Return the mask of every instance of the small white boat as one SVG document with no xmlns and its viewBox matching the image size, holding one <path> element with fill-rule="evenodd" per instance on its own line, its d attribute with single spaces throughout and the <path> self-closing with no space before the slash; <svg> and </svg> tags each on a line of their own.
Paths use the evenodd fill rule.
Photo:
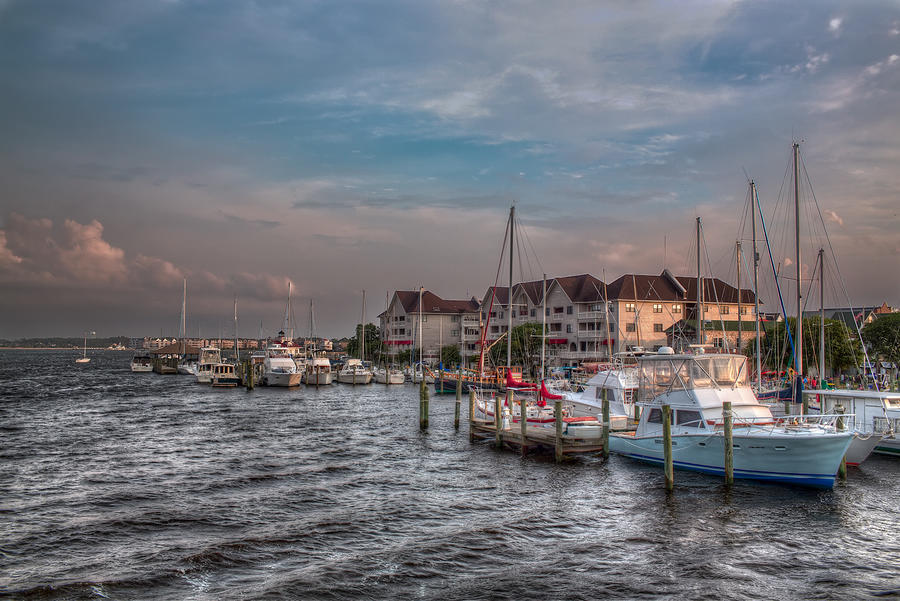
<svg viewBox="0 0 900 601">
<path fill-rule="evenodd" d="M 851 465 L 859 465 L 872 453 L 900 456 L 900 393 L 869 390 L 811 389 L 802 392 L 809 397 L 810 410 L 828 413 L 844 413 L 848 414 L 844 420 L 849 430 L 853 432 L 854 438 L 846 455 L 846 464 Z"/>
<path fill-rule="evenodd" d="M 86 356 L 86 341 L 87 333 L 85 333 L 84 342 L 83 356 L 80 358 L 76 358 L 75 363 L 78 364 L 82 364 L 89 363 L 91 359 Z M 93 332 L 90 333 L 93 334 Z"/>
<path fill-rule="evenodd" d="M 602 399 L 605 390 L 609 402 L 610 426 L 611 430 L 623 430 L 628 428 L 628 420 L 634 418 L 634 402 L 638 384 L 638 374 L 635 363 L 626 363 L 620 356 L 615 363 L 602 368 L 588 380 L 583 389 L 579 392 L 556 386 L 551 383 L 548 387 L 549 392 L 561 395 L 566 405 L 571 407 L 571 415 L 577 417 L 588 416 L 602 419 Z M 636 356 L 629 352 L 628 356 L 632 359 Z"/>
<path fill-rule="evenodd" d="M 198 365 L 196 361 L 190 360 L 183 360 L 179 362 L 177 368 L 177 372 L 182 375 L 188 375 L 195 376 L 197 375 Z"/>
<path fill-rule="evenodd" d="M 318 386 L 331 385 L 333 382 L 333 373 L 329 359 L 325 357 L 315 357 L 307 363 L 306 370 L 303 377 L 303 382 L 309 386 Z"/>
<path fill-rule="evenodd" d="M 827 488 L 833 487 L 836 473 L 853 437 L 852 432 L 838 431 L 834 426 L 835 416 L 791 416 L 776 420 L 767 407 L 759 403 L 747 381 L 747 358 L 741 355 L 677 355 L 671 348 L 662 347 L 657 354 L 639 358 L 639 405 L 643 407 L 636 432 L 611 432 L 609 443 L 611 451 L 640 460 L 658 464 L 664 462 L 662 414 L 664 404 L 672 410 L 671 432 L 673 465 L 677 468 L 724 475 L 724 429 L 723 402 L 732 402 L 733 425 L 733 473 L 735 478 L 765 480 Z"/>
<path fill-rule="evenodd" d="M 267 356 L 264 362 L 263 373 L 261 380 L 261 384 L 265 386 L 282 387 L 293 387 L 301 384 L 303 374 L 298 369 L 294 359 L 285 353 L 280 353 L 276 350 L 268 352 Z"/>
<path fill-rule="evenodd" d="M 233 363 L 217 363 L 212 366 L 210 377 L 210 384 L 214 387 L 235 387 L 240 385 L 241 381 L 237 373 Z"/>
<path fill-rule="evenodd" d="M 374 378 L 376 383 L 385 384 L 403 384 L 405 381 L 405 374 L 400 369 L 380 367 L 374 370 Z"/>
<path fill-rule="evenodd" d="M 210 384 L 214 366 L 221 363 L 221 349 L 214 347 L 204 347 L 200 349 L 196 378 L 198 382 L 204 384 Z"/>
<path fill-rule="evenodd" d="M 145 352 L 140 353 L 136 353 L 131 360 L 131 371 L 137 373 L 147 373 L 152 372 L 152 360 L 149 354 Z"/>
<path fill-rule="evenodd" d="M 422 363 L 418 363 L 413 366 L 407 366 L 404 371 L 406 380 L 415 383 L 421 383 L 423 376 L 425 379 L 426 384 L 434 384 L 434 376 L 426 370 L 424 369 Z"/>
<path fill-rule="evenodd" d="M 338 382 L 347 384 L 360 385 L 370 384 L 372 380 L 373 376 L 372 372 L 366 367 L 360 359 L 350 358 L 346 362 L 338 374 Z"/>
</svg>

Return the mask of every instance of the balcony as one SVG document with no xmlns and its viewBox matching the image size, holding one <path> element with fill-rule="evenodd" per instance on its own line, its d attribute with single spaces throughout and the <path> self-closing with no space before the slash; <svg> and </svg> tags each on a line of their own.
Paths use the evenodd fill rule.
<svg viewBox="0 0 900 601">
<path fill-rule="evenodd" d="M 603 311 L 587 311 L 577 313 L 577 318 L 580 320 L 602 320 L 606 317 L 606 313 Z"/>
<path fill-rule="evenodd" d="M 577 338 L 589 340 L 604 339 L 607 337 L 605 329 L 600 330 L 578 330 L 577 334 Z"/>
</svg>

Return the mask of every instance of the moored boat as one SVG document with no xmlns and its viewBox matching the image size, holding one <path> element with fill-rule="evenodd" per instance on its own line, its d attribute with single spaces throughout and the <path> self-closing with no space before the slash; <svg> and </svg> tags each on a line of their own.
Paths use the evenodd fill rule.
<svg viewBox="0 0 900 601">
<path fill-rule="evenodd" d="M 852 434 L 835 429 L 833 416 L 775 418 L 767 407 L 759 403 L 747 381 L 746 357 L 738 355 L 695 355 L 675 354 L 671 348 L 662 347 L 657 354 L 639 358 L 639 403 L 643 408 L 637 430 L 629 433 L 616 432 L 610 435 L 610 451 L 640 460 L 660 464 L 664 462 L 662 413 L 664 404 L 673 412 L 671 431 L 673 463 L 676 468 L 724 475 L 724 429 L 723 402 L 731 401 L 734 422 L 733 437 L 733 477 L 783 482 L 818 487 L 831 488 L 842 459 L 852 440 Z"/>
<path fill-rule="evenodd" d="M 140 352 L 133 355 L 130 366 L 132 372 L 139 373 L 148 373 L 152 372 L 152 360 L 148 352 Z"/>
</svg>

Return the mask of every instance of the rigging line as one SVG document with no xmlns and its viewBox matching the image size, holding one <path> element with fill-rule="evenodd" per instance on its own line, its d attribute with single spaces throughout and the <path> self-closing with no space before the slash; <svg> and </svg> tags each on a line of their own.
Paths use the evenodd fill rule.
<svg viewBox="0 0 900 601">
<path fill-rule="evenodd" d="M 539 270 L 538 272 L 531 272 L 534 273 L 546 273 L 541 263 L 540 258 L 531 240 L 527 230 L 523 226 L 522 231 L 522 236 L 530 249 Z"/>
<path fill-rule="evenodd" d="M 858 339 L 860 342 L 866 365 L 865 365 L 870 371 L 873 378 L 876 391 L 880 390 L 878 384 L 874 367 L 870 361 L 867 349 L 863 339 L 860 326 L 855 317 L 856 314 L 851 301 L 842 276 L 830 238 L 828 235 L 821 209 L 814 192 L 805 163 L 801 154 L 800 160 L 803 172 L 806 177 L 810 191 L 820 219 L 834 266 L 838 274 L 838 279 L 841 283 L 841 287 L 846 299 L 852 315 Z"/>
<path fill-rule="evenodd" d="M 725 346 L 726 351 L 730 351 L 730 345 L 722 316 L 721 307 L 718 296 L 718 289 L 714 278 L 710 277 L 711 282 L 713 289 L 715 302 L 719 315 L 720 326 L 721 326 L 723 335 L 722 339 Z M 712 274 L 708 249 L 708 245 L 705 244 L 705 232 L 701 223 L 700 230 L 704 245 L 703 245 L 707 262 L 707 266 Z"/>
<path fill-rule="evenodd" d="M 756 200 L 757 206 L 759 210 L 760 220 L 772 269 L 775 276 L 775 282 L 782 311 L 784 318 L 785 325 L 787 325 L 787 315 L 785 310 L 783 297 L 778 279 L 778 273 L 776 269 L 769 241 L 767 230 L 760 206 L 758 193 L 757 191 Z M 786 328 L 792 352 L 794 347 L 793 339 L 789 328 Z"/>
</svg>

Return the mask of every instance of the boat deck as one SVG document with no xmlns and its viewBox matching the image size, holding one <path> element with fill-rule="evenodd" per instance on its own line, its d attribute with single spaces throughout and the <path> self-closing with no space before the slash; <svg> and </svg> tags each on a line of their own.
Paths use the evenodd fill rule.
<svg viewBox="0 0 900 601">
<path fill-rule="evenodd" d="M 533 450 L 551 451 L 555 450 L 557 441 L 555 428 L 532 426 L 527 426 L 524 442 L 519 423 L 513 423 L 510 428 L 501 431 L 501 440 L 504 446 L 518 449 L 524 454 Z M 603 451 L 602 437 L 598 436 L 589 438 L 563 434 L 561 438 L 562 455 L 570 455 L 596 453 Z M 472 434 L 476 438 L 486 440 L 496 440 L 496 427 L 493 421 L 480 420 L 476 419 L 469 422 Z"/>
</svg>

